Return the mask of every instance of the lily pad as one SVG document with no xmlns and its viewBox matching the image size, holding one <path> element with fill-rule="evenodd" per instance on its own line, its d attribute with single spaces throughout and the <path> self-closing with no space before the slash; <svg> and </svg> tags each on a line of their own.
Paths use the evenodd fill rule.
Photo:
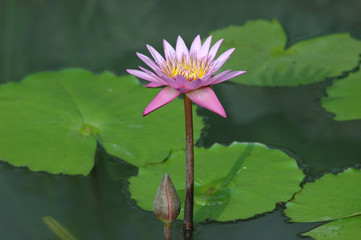
<svg viewBox="0 0 361 240">
<path fill-rule="evenodd" d="M 334 80 L 333 85 L 327 88 L 326 91 L 328 96 L 322 98 L 322 104 L 324 108 L 328 111 L 336 114 L 334 119 L 339 121 L 346 120 L 350 120 L 361 119 L 361 71 L 354 73 L 350 73 L 349 76 L 343 79 Z"/>
<path fill-rule="evenodd" d="M 257 20 L 255 21 L 249 21 L 243 26 L 233 26 L 212 32 L 215 40 L 224 39 L 219 52 L 222 52 L 230 48 L 237 48 L 230 58 L 224 65 L 222 69 L 247 70 L 247 74 L 230 80 L 236 82 L 249 85 L 264 86 L 294 86 L 322 81 L 327 77 L 333 77 L 341 75 L 345 71 L 355 68 L 359 62 L 359 55 L 361 52 L 361 41 L 353 38 L 347 33 L 328 35 L 300 41 L 286 48 L 287 42 L 287 37 L 285 32 L 280 24 L 277 20 L 268 21 L 264 20 Z"/>
<path fill-rule="evenodd" d="M 361 235 L 361 190 L 360 186 L 361 178 L 361 171 L 351 168 L 337 175 L 331 174 L 327 174 L 312 183 L 307 183 L 300 192 L 296 194 L 293 200 L 287 204 L 286 215 L 290 217 L 292 222 L 315 222 L 335 220 L 304 234 L 313 237 L 317 240 L 339 240 L 346 239 L 348 240 L 359 239 Z"/>
<path fill-rule="evenodd" d="M 51 173 L 82 174 L 87 176 L 94 164 L 94 157 L 97 141 L 111 154 L 120 158 L 136 166 L 141 166 L 148 162 L 158 162 L 164 160 L 173 149 L 184 148 L 184 112 L 182 100 L 178 100 L 146 117 L 142 117 L 142 113 L 147 104 L 152 100 L 159 90 L 145 88 L 133 76 L 118 77 L 108 72 L 97 75 L 82 69 L 69 69 L 57 72 L 45 72 L 31 75 L 18 83 L 12 82 L 0 86 L 0 158 L 15 166 L 26 166 L 33 171 L 45 171 Z M 200 118 L 195 115 L 195 138 L 198 138 L 202 124 Z"/>
<path fill-rule="evenodd" d="M 356 215 L 361 214 L 361 189 L 359 185 L 361 181 L 361 171 L 350 168 L 336 175 L 332 174 L 327 174 L 314 182 L 305 184 L 301 192 L 297 193 L 292 201 L 288 203 L 285 212 L 291 219 L 294 222 L 315 222 L 335 220 L 335 219 L 344 218 Z"/>
<path fill-rule="evenodd" d="M 300 183 L 304 176 L 302 172 L 298 167 L 296 161 L 280 150 L 270 149 L 264 145 L 257 143 L 235 143 L 227 147 L 216 144 L 209 149 L 195 148 L 195 188 L 194 211 L 194 221 L 199 222 L 210 218 L 219 221 L 228 221 L 238 219 L 246 219 L 261 213 L 272 211 L 278 202 L 286 201 L 290 199 L 294 193 L 300 190 Z M 155 195 L 162 176 L 168 172 L 184 206 L 185 172 L 185 151 L 174 151 L 168 160 L 158 164 L 148 165 L 139 169 L 138 176 L 130 178 L 130 187 L 131 196 L 141 208 L 151 211 Z M 183 219 L 183 208 L 179 217 Z"/>
<path fill-rule="evenodd" d="M 361 215 L 356 217 L 336 220 L 321 226 L 302 235 L 312 237 L 316 240 L 359 240 L 361 235 Z"/>
</svg>

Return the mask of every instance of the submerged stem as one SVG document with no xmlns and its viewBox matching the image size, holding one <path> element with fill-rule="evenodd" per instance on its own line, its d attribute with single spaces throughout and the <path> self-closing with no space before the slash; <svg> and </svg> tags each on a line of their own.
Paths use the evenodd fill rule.
<svg viewBox="0 0 361 240">
<path fill-rule="evenodd" d="M 172 238 L 172 223 L 164 223 L 164 240 L 171 240 Z"/>
<path fill-rule="evenodd" d="M 193 229 L 193 213 L 194 191 L 194 150 L 193 129 L 192 106 L 192 102 L 185 94 L 184 96 L 185 118 L 186 140 L 186 174 L 185 195 L 184 218 L 183 224 L 184 230 L 188 230 L 188 231 Z"/>
</svg>

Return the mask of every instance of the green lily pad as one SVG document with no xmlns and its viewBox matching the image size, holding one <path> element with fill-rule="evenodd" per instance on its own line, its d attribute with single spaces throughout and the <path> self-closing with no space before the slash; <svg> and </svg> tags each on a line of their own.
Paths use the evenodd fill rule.
<svg viewBox="0 0 361 240">
<path fill-rule="evenodd" d="M 288 203 L 285 212 L 291 219 L 294 222 L 313 222 L 328 221 L 357 215 L 361 213 L 361 190 L 360 186 L 361 178 L 361 171 L 350 168 L 336 175 L 332 174 L 327 174 L 314 182 L 315 183 L 306 183 L 301 192 L 297 193 L 292 201 Z"/>
<path fill-rule="evenodd" d="M 220 53 L 230 48 L 237 48 L 230 58 L 221 69 L 244 70 L 249 71 L 245 74 L 231 80 L 242 84 L 262 86 L 294 86 L 322 81 L 327 77 L 333 77 L 341 75 L 345 71 L 355 68 L 359 62 L 359 55 L 361 52 L 361 41 L 353 38 L 348 34 L 333 34 L 305 40 L 296 43 L 291 46 L 286 48 L 287 38 L 285 31 L 277 20 L 268 21 L 263 20 L 249 21 L 243 26 L 233 26 L 212 32 L 215 40 L 224 39 L 220 49 Z"/>
<path fill-rule="evenodd" d="M 194 221 L 199 222 L 209 218 L 220 221 L 226 221 L 249 218 L 255 215 L 273 210 L 278 202 L 286 201 L 290 199 L 294 193 L 300 190 L 300 183 L 304 176 L 302 172 L 298 167 L 296 161 L 280 150 L 272 149 L 258 143 L 235 143 L 227 147 L 216 144 L 209 149 L 195 148 L 195 187 L 194 210 Z M 133 198 L 141 208 L 151 211 L 155 195 L 163 175 L 168 173 L 182 201 L 182 207 L 184 206 L 185 172 L 185 151 L 175 151 L 167 160 L 160 164 L 148 165 L 139 169 L 138 176 L 131 177 L 129 189 Z M 179 217 L 183 219 L 183 208 Z"/>
<path fill-rule="evenodd" d="M 142 113 L 147 104 L 152 100 L 159 90 L 145 88 L 133 76 L 118 77 L 108 72 L 97 75 L 82 69 L 70 69 L 57 72 L 47 72 L 30 75 L 19 83 L 12 82 L 1 86 L 0 91 L 0 158 L 15 166 L 26 166 L 33 171 L 45 171 L 51 173 L 82 174 L 87 176 L 94 164 L 94 156 L 98 140 L 108 152 L 136 166 L 141 166 L 148 162 L 159 162 L 166 158 L 173 149 L 184 148 L 185 135 L 184 130 L 184 112 L 182 100 L 176 100 L 146 117 L 142 117 Z M 195 114 L 195 139 L 199 136 L 201 121 Z"/>
<path fill-rule="evenodd" d="M 359 240 L 361 235 L 361 215 L 356 217 L 336 220 L 321 226 L 302 235 L 312 237 L 316 240 Z"/>
<path fill-rule="evenodd" d="M 312 183 L 307 183 L 300 192 L 296 194 L 293 200 L 287 204 L 286 215 L 290 217 L 292 222 L 314 222 L 335 220 L 303 234 L 307 236 L 311 236 L 317 240 L 355 240 L 360 238 L 361 234 L 361 190 L 360 186 L 361 178 L 361 171 L 351 168 L 337 175 L 331 174 L 327 174 Z"/>
<path fill-rule="evenodd" d="M 322 103 L 323 107 L 328 111 L 336 114 L 334 120 L 350 120 L 361 119 L 361 71 L 354 73 L 350 73 L 348 77 L 344 79 L 334 80 L 333 85 L 326 89 L 328 97 L 322 97 Z"/>
</svg>

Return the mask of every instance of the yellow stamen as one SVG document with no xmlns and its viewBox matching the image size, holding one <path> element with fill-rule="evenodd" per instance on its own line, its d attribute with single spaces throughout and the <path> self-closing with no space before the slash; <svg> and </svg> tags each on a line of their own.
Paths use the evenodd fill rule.
<svg viewBox="0 0 361 240">
<path fill-rule="evenodd" d="M 163 67 L 163 72 L 169 77 L 174 79 L 177 75 L 181 75 L 185 77 L 189 82 L 203 77 L 209 70 L 209 63 L 206 58 L 202 59 L 198 59 L 195 57 L 189 57 L 188 59 L 184 56 L 179 61 L 176 59 L 167 59 L 164 66 Z"/>
</svg>

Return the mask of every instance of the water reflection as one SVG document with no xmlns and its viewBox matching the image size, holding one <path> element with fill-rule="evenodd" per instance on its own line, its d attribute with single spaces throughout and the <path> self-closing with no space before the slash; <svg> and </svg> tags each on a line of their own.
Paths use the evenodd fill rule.
<svg viewBox="0 0 361 240">
<path fill-rule="evenodd" d="M 250 19 L 263 18 L 267 19 L 278 18 L 286 28 L 290 45 L 304 38 L 336 32 L 353 31 L 354 36 L 360 38 L 359 23 L 360 1 L 354 0 L 346 4 L 342 1 L 332 0 L 299 1 L 295 0 L 257 1 L 228 0 L 211 2 L 186 0 L 182 1 L 153 0 L 101 1 L 91 0 L 69 1 L 60 0 L 50 1 L 32 0 L 0 1 L 0 82 L 19 80 L 31 72 L 51 70 L 68 67 L 84 67 L 94 72 L 112 71 L 118 74 L 125 74 L 125 68 L 135 68 L 139 63 L 134 51 L 146 52 L 145 42 L 161 49 L 160 39 L 165 38 L 174 42 L 179 33 L 188 41 L 198 34 L 204 35 L 215 29 L 226 27 L 231 24 L 241 24 Z M 136 169 L 106 154 L 98 148 L 96 168 L 89 177 L 71 176 L 54 176 L 44 173 L 32 173 L 26 169 L 16 168 L 0 162 L 0 226 L 2 239 L 21 240 L 56 239 L 54 235 L 41 220 L 43 216 L 52 216 L 71 232 L 78 239 L 96 240 L 133 239 L 160 239 L 163 234 L 163 226 L 152 214 L 142 211 L 130 200 L 126 179 L 136 173 Z M 318 98 L 323 95 L 322 83 L 313 85 L 294 88 L 259 88 L 225 83 L 214 87 L 230 118 L 224 119 L 200 109 L 210 127 L 203 134 L 202 145 L 209 146 L 216 142 L 228 144 L 235 140 L 242 141 L 256 141 L 285 149 L 302 160 L 302 166 L 309 167 L 311 176 L 317 176 L 321 172 L 352 165 L 359 162 L 361 153 L 359 145 L 361 121 L 337 122 L 330 120 L 331 116 L 322 109 Z M 221 224 L 217 223 L 195 224 L 194 239 L 294 240 L 300 238 L 294 233 L 306 231 L 315 225 L 309 224 L 286 224 L 286 218 L 277 211 L 248 221 Z M 183 239 L 183 225 L 178 220 L 174 227 L 175 239 Z"/>
<path fill-rule="evenodd" d="M 98 146 L 96 157 L 96 166 L 89 176 L 85 177 L 77 176 L 56 176 L 43 173 L 33 173 L 24 168 L 15 168 L 5 163 L 0 163 L 0 205 L 2 232 L 1 236 L 5 239 L 27 239 L 31 240 L 44 239 L 56 239 L 55 235 L 42 221 L 43 216 L 51 216 L 63 226 L 75 237 L 79 240 L 85 239 L 89 240 L 140 239 L 160 239 L 163 235 L 163 224 L 155 218 L 152 213 L 143 211 L 136 206 L 129 196 L 127 178 L 138 173 L 136 168 L 124 162 L 105 153 L 103 149 Z M 246 221 L 239 221 L 235 223 L 207 223 L 195 224 L 195 229 L 193 233 L 193 239 L 239 239 L 256 240 L 265 239 L 256 228 L 266 229 L 265 233 L 270 234 L 268 239 L 289 240 L 298 239 L 294 232 L 306 231 L 311 228 L 312 224 L 287 224 L 284 217 L 277 212 Z M 183 225 L 181 221 L 176 221 L 173 225 L 173 239 L 183 239 Z M 274 228 L 271 232 L 270 221 Z"/>
<path fill-rule="evenodd" d="M 361 132 L 354 129 L 361 129 L 361 121 L 332 121 L 332 114 L 325 111 L 322 107 L 320 101 L 326 81 L 317 84 L 295 87 L 281 87 L 277 88 L 265 87 L 253 87 L 230 83 L 219 84 L 214 88 L 221 101 L 224 105 L 228 115 L 227 120 L 208 113 L 203 109 L 198 110 L 201 115 L 207 115 L 206 121 L 207 127 L 203 133 L 203 137 L 198 144 L 210 147 L 214 142 L 229 144 L 234 141 L 247 142 L 259 142 L 283 149 L 297 159 L 310 176 L 316 177 L 323 172 L 355 165 L 360 162 L 361 150 L 358 145 L 361 138 Z"/>
</svg>

